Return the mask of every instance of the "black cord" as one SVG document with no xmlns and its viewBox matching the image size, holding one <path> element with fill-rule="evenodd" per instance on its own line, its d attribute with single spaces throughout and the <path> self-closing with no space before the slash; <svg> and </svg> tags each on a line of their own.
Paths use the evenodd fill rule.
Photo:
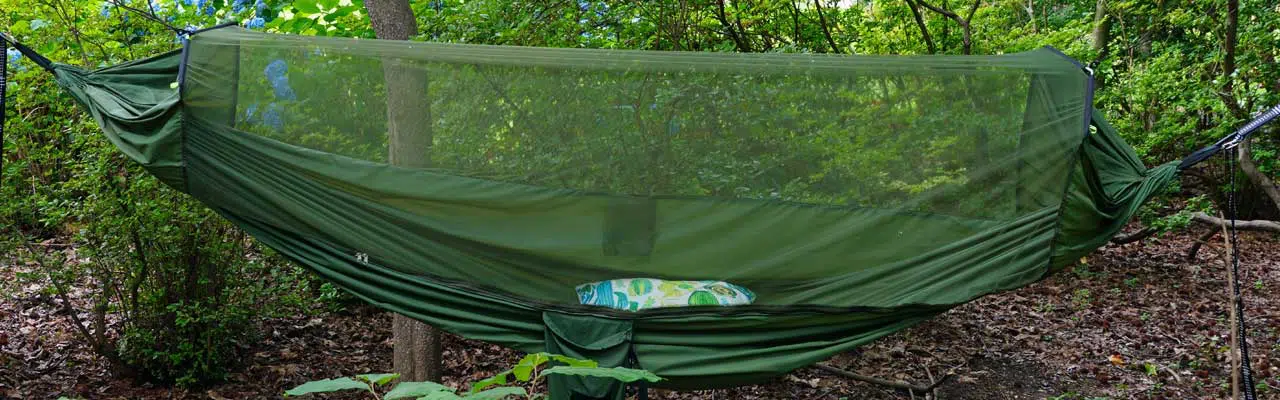
<svg viewBox="0 0 1280 400">
<path fill-rule="evenodd" d="M 1241 370 L 1241 381 L 1245 400 L 1256 400 L 1256 390 L 1253 383 L 1247 336 L 1246 321 L 1240 286 L 1241 277 L 1238 249 L 1238 234 L 1236 224 L 1238 210 L 1237 187 L 1235 165 L 1235 158 L 1230 151 L 1222 153 L 1227 158 L 1228 172 L 1230 176 L 1230 186 L 1227 198 L 1230 215 L 1230 227 L 1229 231 L 1231 266 L 1234 278 L 1233 283 L 1234 305 L 1237 322 L 1236 326 L 1237 330 L 1236 334 L 1239 343 Z"/>
</svg>

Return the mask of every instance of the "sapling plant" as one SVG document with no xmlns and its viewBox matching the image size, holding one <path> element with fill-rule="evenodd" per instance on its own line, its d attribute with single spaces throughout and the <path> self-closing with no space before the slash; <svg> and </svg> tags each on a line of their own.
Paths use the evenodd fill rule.
<svg viewBox="0 0 1280 400">
<path fill-rule="evenodd" d="M 646 370 L 617 367 L 613 368 L 601 368 L 595 361 L 578 359 L 556 354 L 544 353 L 532 353 L 525 356 L 510 369 L 473 383 L 466 389 L 455 389 L 436 382 L 400 382 L 392 387 L 388 386 L 398 378 L 399 374 L 367 374 L 306 382 L 285 392 L 285 396 L 299 396 L 311 394 L 354 390 L 365 391 L 374 399 L 383 400 L 406 399 L 431 400 L 460 400 L 544 399 L 547 395 L 526 388 L 537 388 L 541 380 L 548 375 L 572 375 L 613 379 L 627 383 L 639 381 L 657 382 L 663 379 Z M 546 366 L 551 361 L 562 365 Z"/>
</svg>

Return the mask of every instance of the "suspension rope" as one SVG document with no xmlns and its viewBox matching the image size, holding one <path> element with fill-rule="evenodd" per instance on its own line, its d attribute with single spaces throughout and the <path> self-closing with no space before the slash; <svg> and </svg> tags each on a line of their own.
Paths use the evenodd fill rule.
<svg viewBox="0 0 1280 400">
<path fill-rule="evenodd" d="M 1236 335 L 1239 343 L 1241 375 L 1241 381 L 1245 400 L 1256 400 L 1256 390 L 1254 386 L 1250 360 L 1243 300 L 1240 287 L 1241 275 L 1238 248 L 1238 231 L 1236 225 L 1238 217 L 1238 191 L 1235 164 L 1235 157 L 1229 152 L 1223 152 L 1223 156 L 1227 159 L 1227 172 L 1230 177 L 1230 185 L 1227 198 L 1230 222 L 1229 233 L 1230 250 L 1232 282 L 1233 297 L 1236 319 Z"/>
</svg>

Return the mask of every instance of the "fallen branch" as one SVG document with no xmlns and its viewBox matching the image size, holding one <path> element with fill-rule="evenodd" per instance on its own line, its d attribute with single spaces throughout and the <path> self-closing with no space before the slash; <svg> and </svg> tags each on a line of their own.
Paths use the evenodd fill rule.
<svg viewBox="0 0 1280 400">
<path fill-rule="evenodd" d="M 1211 229 L 1196 239 L 1186 253 L 1185 258 L 1188 261 L 1195 261 L 1199 251 L 1203 245 L 1208 244 L 1208 240 L 1214 237 L 1220 231 L 1217 229 Z"/>
<path fill-rule="evenodd" d="M 1280 233 L 1280 222 L 1265 220 L 1236 220 L 1235 225 L 1236 230 L 1275 232 Z M 1210 216 L 1201 212 L 1193 213 L 1193 221 L 1218 226 L 1230 226 L 1231 220 Z"/>
<path fill-rule="evenodd" d="M 947 381 L 951 376 L 951 374 L 944 375 L 940 380 L 935 381 L 929 385 L 922 385 L 914 384 L 902 381 L 894 381 L 873 377 L 861 375 L 825 364 L 815 364 L 814 367 L 823 371 L 848 378 L 868 383 L 905 390 L 915 393 L 928 393 Z"/>
<path fill-rule="evenodd" d="M 1111 243 L 1121 245 L 1139 241 L 1156 234 L 1157 230 L 1150 227 L 1146 227 L 1136 232 L 1129 234 L 1114 237 L 1110 241 Z"/>
</svg>

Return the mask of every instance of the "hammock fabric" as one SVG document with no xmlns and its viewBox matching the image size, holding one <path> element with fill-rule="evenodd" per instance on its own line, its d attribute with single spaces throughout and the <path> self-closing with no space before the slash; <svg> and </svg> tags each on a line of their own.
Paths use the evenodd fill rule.
<svg viewBox="0 0 1280 400">
<path fill-rule="evenodd" d="M 193 33 L 183 50 L 91 72 L 55 63 L 56 80 L 92 113 L 112 143 L 167 184 L 202 201 L 264 243 L 371 303 L 461 335 L 526 351 L 551 351 L 596 359 L 605 365 L 636 365 L 666 378 L 662 387 L 705 388 L 751 383 L 798 369 L 907 327 L 981 296 L 1028 285 L 1074 262 L 1103 244 L 1178 173 L 1176 162 L 1149 169 L 1092 108 L 1092 79 L 1078 63 L 1050 48 L 996 56 L 832 56 L 789 54 L 740 54 L 527 48 L 272 35 L 230 27 Z M 727 281 L 756 294 L 751 305 L 620 310 L 577 303 L 576 285 L 620 278 Z M 583 394 L 607 395 L 600 381 L 560 382 Z"/>
</svg>

